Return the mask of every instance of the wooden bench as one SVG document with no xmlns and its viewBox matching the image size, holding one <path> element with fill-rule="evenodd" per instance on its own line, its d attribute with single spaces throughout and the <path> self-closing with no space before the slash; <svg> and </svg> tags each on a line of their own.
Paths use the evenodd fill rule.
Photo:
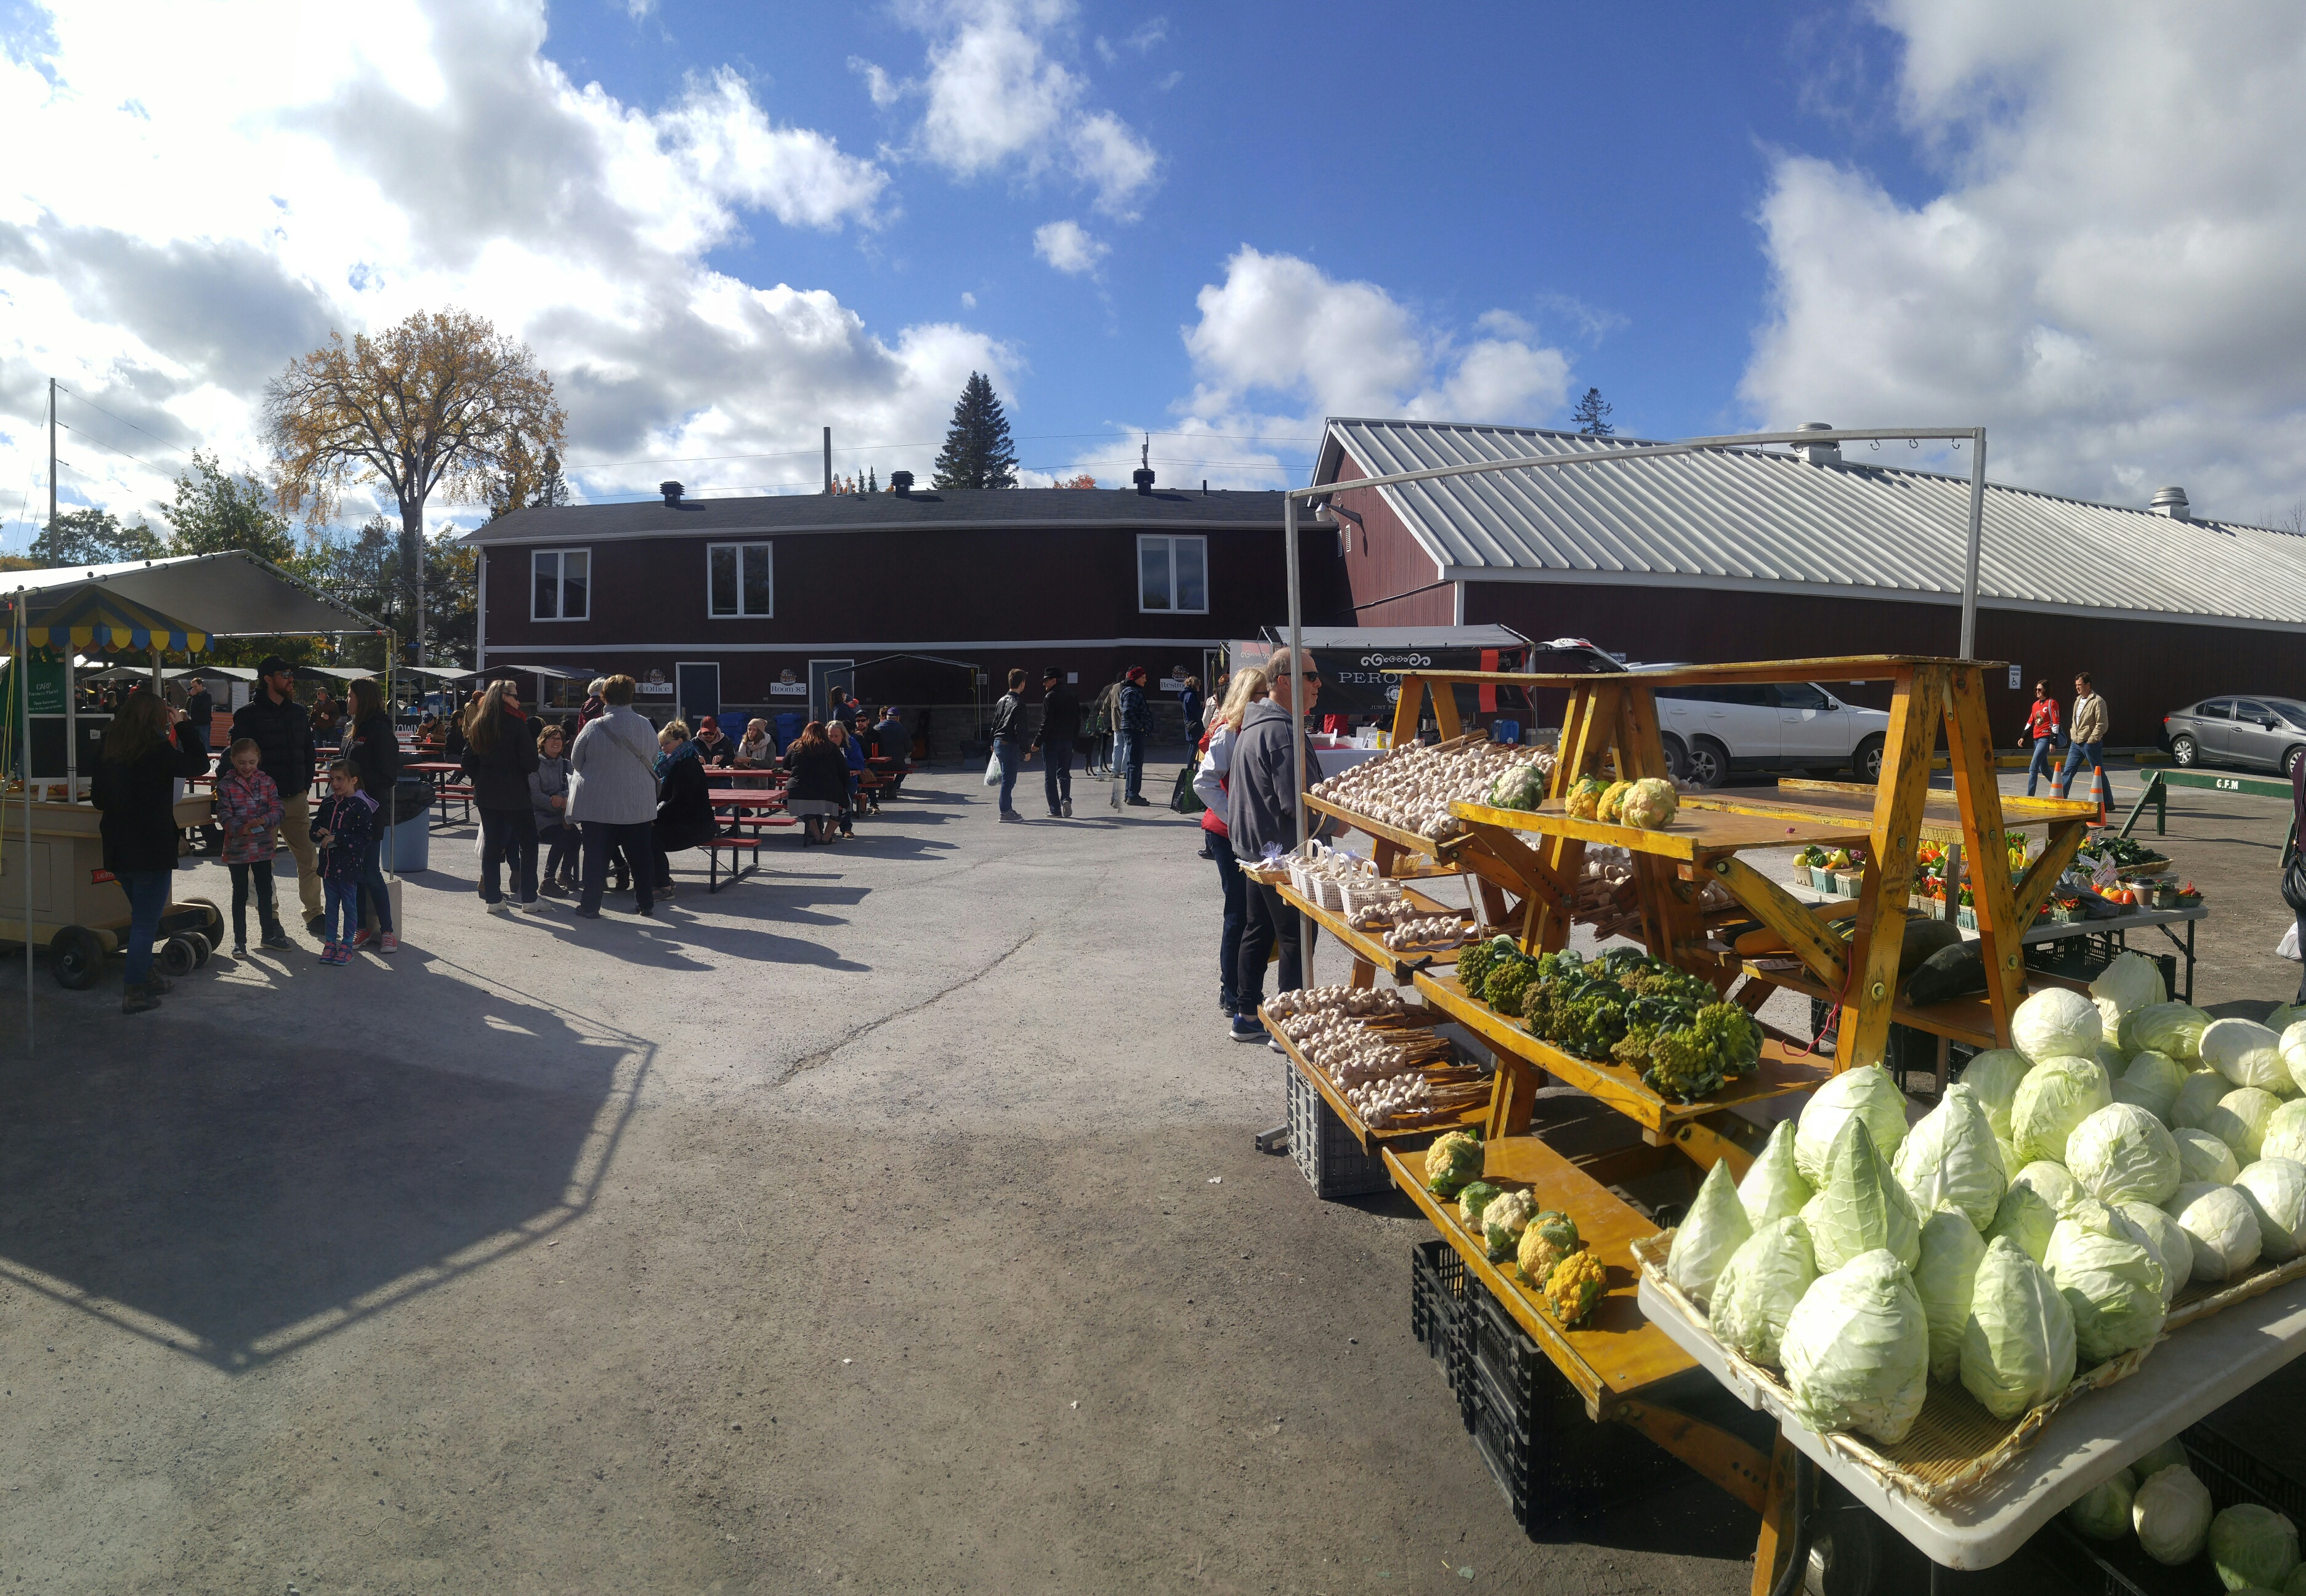
<svg viewBox="0 0 2306 1596">
<path fill-rule="evenodd" d="M 435 798 L 439 817 L 434 823 L 434 829 L 440 829 L 452 824 L 471 823 L 474 790 L 472 785 L 443 782 L 435 787 Z M 465 807 L 461 820 L 452 821 L 448 814 L 448 806 L 451 801 L 461 802 Z"/>
</svg>

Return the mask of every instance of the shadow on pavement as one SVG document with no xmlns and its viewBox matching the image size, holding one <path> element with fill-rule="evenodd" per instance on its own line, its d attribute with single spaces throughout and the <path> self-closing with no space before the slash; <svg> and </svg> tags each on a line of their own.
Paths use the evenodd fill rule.
<svg viewBox="0 0 2306 1596">
<path fill-rule="evenodd" d="M 0 1059 L 0 1273 L 24 1287 L 232 1371 L 242 1371 L 548 1237 L 591 1205 L 652 1061 L 652 1043 L 556 1011 L 495 984 L 420 972 L 410 963 L 409 1010 L 424 1017 L 406 1043 L 337 1025 L 325 1008 L 281 1003 L 258 1025 L 243 1002 L 218 1015 L 188 1009 L 103 1053 L 85 1047 L 90 1017 L 45 1009 L 41 1054 Z M 468 1060 L 453 1071 L 424 1062 L 427 1036 Z"/>
</svg>

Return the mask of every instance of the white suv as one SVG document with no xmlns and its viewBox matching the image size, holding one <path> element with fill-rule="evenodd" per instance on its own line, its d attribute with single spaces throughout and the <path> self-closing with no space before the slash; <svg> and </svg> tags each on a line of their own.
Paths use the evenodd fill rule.
<svg viewBox="0 0 2306 1596">
<path fill-rule="evenodd" d="M 1814 683 L 1687 686 L 1659 690 L 1656 696 L 1665 750 L 1673 773 L 1701 787 L 1719 787 L 1733 771 L 1796 768 L 1815 776 L 1831 776 L 1847 768 L 1864 782 L 1878 780 L 1890 717 L 1886 713 L 1846 704 Z"/>
</svg>

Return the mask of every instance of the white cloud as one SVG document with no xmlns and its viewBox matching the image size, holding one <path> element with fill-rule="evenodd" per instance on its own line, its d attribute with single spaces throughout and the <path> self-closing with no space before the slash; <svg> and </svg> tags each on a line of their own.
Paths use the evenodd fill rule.
<svg viewBox="0 0 2306 1596">
<path fill-rule="evenodd" d="M 0 141 L 47 152 L 0 179 L 0 511 L 46 450 L 36 424 L 48 373 L 176 448 L 216 448 L 229 464 L 257 464 L 252 408 L 266 379 L 329 331 L 378 326 L 424 307 L 467 307 L 532 342 L 570 413 L 571 465 L 593 493 L 645 488 L 670 472 L 705 491 L 813 477 L 805 462 L 643 463 L 585 471 L 585 464 L 673 455 L 757 455 L 813 448 L 822 424 L 857 442 L 935 436 L 969 370 L 988 371 L 1005 388 L 1017 363 L 1005 347 L 962 326 L 934 322 L 880 336 L 825 290 L 743 282 L 706 264 L 705 254 L 757 220 L 820 230 L 872 226 L 885 215 L 887 174 L 816 132 L 776 124 L 732 71 L 702 76 L 655 114 L 571 81 L 542 55 L 545 19 L 534 0 L 387 0 L 357 14 L 310 11 L 285 28 L 258 2 L 237 15 L 158 7 L 128 30 L 101 0 L 62 0 L 44 38 L 0 58 Z M 100 502 L 132 516 L 166 494 L 180 457 L 68 401 L 65 502 Z M 158 471 L 103 452 L 100 441 L 144 457 Z M 434 521 L 472 515 L 436 502 Z"/>
<path fill-rule="evenodd" d="M 1909 131 L 1943 175 L 1941 192 L 1909 204 L 1862 173 L 1801 156 L 1781 159 L 1761 213 L 1776 303 L 1747 371 L 1742 392 L 1766 422 L 1986 423 L 1996 477 L 2138 505 L 2161 482 L 2185 483 L 2199 514 L 2253 517 L 2306 494 L 2306 298 L 2298 292 L 2298 260 L 2306 254 L 2306 98 L 2295 91 L 2306 62 L 2306 13 L 2291 6 L 2177 12 L 2138 0 L 2114 5 L 2068 0 L 2021 8 L 1883 0 L 1876 15 L 1904 39 L 1900 105 Z"/>
<path fill-rule="evenodd" d="M 1085 107 L 1089 83 L 1052 55 L 1051 47 L 1072 16 L 1071 0 L 923 0 L 901 13 L 930 39 L 924 79 L 894 84 L 877 65 L 853 61 L 876 105 L 886 106 L 909 96 L 920 98 L 924 107 L 910 143 L 912 152 L 965 180 L 1009 172 L 1029 182 L 1062 173 L 1094 191 L 1096 209 L 1127 220 L 1157 178 L 1158 156 L 1148 142 L 1112 112 Z"/>
<path fill-rule="evenodd" d="M 1111 247 L 1093 236 L 1071 219 L 1048 223 L 1036 229 L 1034 235 L 1035 253 L 1061 273 L 1076 275 L 1092 272 Z"/>
</svg>

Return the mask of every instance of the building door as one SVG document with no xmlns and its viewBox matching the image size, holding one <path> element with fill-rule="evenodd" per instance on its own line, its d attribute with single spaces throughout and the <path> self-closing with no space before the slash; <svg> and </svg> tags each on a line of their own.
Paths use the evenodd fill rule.
<svg viewBox="0 0 2306 1596">
<path fill-rule="evenodd" d="M 705 719 L 718 717 L 721 707 L 720 665 L 716 662 L 684 662 L 676 664 L 675 693 L 678 713 L 695 732 Z"/>
<path fill-rule="evenodd" d="M 853 659 L 812 659 L 809 662 L 809 700 L 807 709 L 807 719 L 818 720 L 824 718 L 827 707 L 831 688 L 838 687 L 853 696 L 855 676 Z"/>
</svg>

